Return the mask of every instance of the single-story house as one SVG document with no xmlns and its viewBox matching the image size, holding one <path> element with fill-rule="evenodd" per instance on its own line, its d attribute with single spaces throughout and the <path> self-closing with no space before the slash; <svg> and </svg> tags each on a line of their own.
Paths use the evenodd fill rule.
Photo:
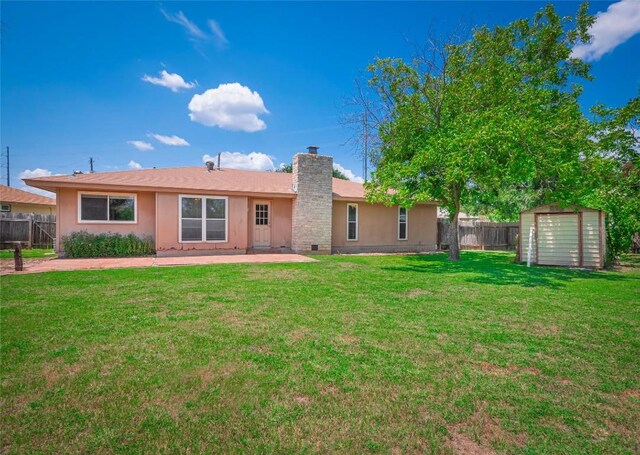
<svg viewBox="0 0 640 455">
<path fill-rule="evenodd" d="M 46 197 L 5 185 L 0 185 L 0 212 L 23 213 L 30 213 L 46 215 L 54 215 L 56 208 L 56 201 L 52 198 Z"/>
<path fill-rule="evenodd" d="M 520 217 L 520 227 L 519 256 L 522 263 L 530 260 L 532 264 L 592 268 L 598 269 L 603 268 L 605 263 L 606 247 L 605 213 L 600 210 L 584 207 L 573 206 L 564 208 L 556 204 L 549 204 L 521 212 Z"/>
<path fill-rule="evenodd" d="M 403 207 L 366 203 L 363 184 L 332 178 L 333 158 L 317 154 L 317 147 L 310 147 L 308 152 L 294 155 L 292 174 L 217 168 L 210 161 L 204 166 L 80 174 L 24 179 L 30 185 L 57 193 L 58 239 L 57 245 L 61 246 L 60 238 L 75 231 L 129 233 L 153 238 L 158 255 L 291 251 L 299 253 L 418 252 L 435 250 L 437 245 L 437 203 L 418 204 L 409 210 Z"/>
</svg>

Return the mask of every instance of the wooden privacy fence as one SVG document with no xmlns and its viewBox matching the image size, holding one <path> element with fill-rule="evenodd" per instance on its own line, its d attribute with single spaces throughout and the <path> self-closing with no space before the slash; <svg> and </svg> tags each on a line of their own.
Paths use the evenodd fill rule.
<svg viewBox="0 0 640 455">
<path fill-rule="evenodd" d="M 459 244 L 461 249 L 507 250 L 516 249 L 519 227 L 519 223 L 497 223 L 481 221 L 460 221 L 458 225 Z M 438 245 L 439 249 L 448 249 L 450 243 L 449 238 L 449 220 L 438 219 Z"/>
<path fill-rule="evenodd" d="M 56 235 L 56 215 L 44 215 L 25 213 L 2 213 L 0 217 L 0 249 L 13 248 L 14 242 L 21 242 L 26 248 L 54 248 Z"/>
</svg>

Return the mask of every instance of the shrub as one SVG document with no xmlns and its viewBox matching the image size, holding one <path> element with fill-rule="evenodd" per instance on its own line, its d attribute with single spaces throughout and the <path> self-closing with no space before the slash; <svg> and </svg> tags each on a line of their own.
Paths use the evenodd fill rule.
<svg viewBox="0 0 640 455">
<path fill-rule="evenodd" d="M 147 236 L 142 239 L 133 234 L 123 235 L 115 233 L 96 234 L 92 234 L 86 231 L 74 232 L 62 238 L 62 245 L 66 257 L 73 258 L 98 257 L 121 257 L 150 255 L 154 253 L 154 248 L 153 239 Z"/>
</svg>

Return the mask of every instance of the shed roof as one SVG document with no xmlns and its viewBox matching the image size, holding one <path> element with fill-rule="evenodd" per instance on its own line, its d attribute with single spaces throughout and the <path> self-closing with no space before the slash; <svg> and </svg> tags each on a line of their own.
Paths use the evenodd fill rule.
<svg viewBox="0 0 640 455">
<path fill-rule="evenodd" d="M 559 204 L 556 203 L 552 204 L 548 204 L 542 205 L 526 210 L 522 211 L 521 214 L 544 213 L 556 213 L 583 212 L 588 211 L 593 212 L 597 212 L 601 211 L 601 210 L 584 206 L 571 205 L 564 207 Z"/>
<path fill-rule="evenodd" d="M 4 185 L 0 185 L 0 201 L 6 203 L 19 203 L 40 205 L 53 206 L 57 205 L 55 199 L 39 195 L 26 191 Z"/>
<path fill-rule="evenodd" d="M 209 171 L 203 166 L 105 172 L 33 178 L 24 180 L 28 185 L 47 190 L 68 187 L 80 188 L 145 190 L 149 191 L 192 192 L 200 191 L 236 194 L 248 194 L 271 195 L 281 197 L 295 197 L 295 193 L 292 189 L 292 174 L 288 173 L 225 169 Z M 333 197 L 340 199 L 364 199 L 365 192 L 362 184 L 333 178 Z"/>
</svg>

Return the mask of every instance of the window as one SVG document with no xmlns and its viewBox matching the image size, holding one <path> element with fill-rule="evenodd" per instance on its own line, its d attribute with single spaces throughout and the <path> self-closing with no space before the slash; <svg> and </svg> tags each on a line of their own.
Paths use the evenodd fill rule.
<svg viewBox="0 0 640 455">
<path fill-rule="evenodd" d="M 227 197 L 180 196 L 180 242 L 223 242 L 227 241 Z"/>
<path fill-rule="evenodd" d="M 90 223 L 136 223 L 136 196 L 124 194 L 109 194 L 79 193 L 79 222 Z"/>
<path fill-rule="evenodd" d="M 11 205 L 9 204 L 0 204 L 0 212 L 10 212 L 11 210 Z"/>
<path fill-rule="evenodd" d="M 408 238 L 407 221 L 408 223 L 408 213 L 406 207 L 399 207 L 398 212 L 398 240 L 407 240 Z"/>
<path fill-rule="evenodd" d="M 347 204 L 347 240 L 355 241 L 358 240 L 358 204 Z"/>
<path fill-rule="evenodd" d="M 255 225 L 269 225 L 269 204 L 255 204 Z"/>
</svg>

